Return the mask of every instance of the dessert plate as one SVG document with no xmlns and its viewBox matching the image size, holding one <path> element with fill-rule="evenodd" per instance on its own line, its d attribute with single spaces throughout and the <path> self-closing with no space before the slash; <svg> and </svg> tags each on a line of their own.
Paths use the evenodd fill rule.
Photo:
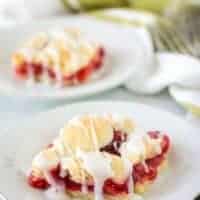
<svg viewBox="0 0 200 200">
<path fill-rule="evenodd" d="M 39 100 L 51 100 L 75 98 L 77 97 L 94 94 L 115 87 L 119 85 L 129 78 L 139 64 L 143 54 L 141 42 L 142 38 L 140 35 L 139 30 L 133 28 L 127 27 L 122 28 L 120 25 L 99 21 L 89 17 L 84 16 L 78 17 L 73 17 L 69 16 L 65 18 L 53 19 L 48 21 L 36 22 L 28 23 L 30 24 L 17 25 L 10 29 L 0 30 L 1 35 L 0 40 L 0 49 L 1 53 L 0 68 L 0 93 L 5 95 L 24 98 L 24 99 Z M 31 36 L 38 32 L 48 30 L 56 30 L 64 27 L 77 28 L 81 30 L 86 36 L 99 43 L 105 48 L 106 54 L 103 70 L 96 77 L 84 84 L 80 85 L 60 88 L 41 84 L 28 85 L 23 82 L 17 81 L 13 78 L 12 67 L 10 62 L 12 53 Z"/>
<path fill-rule="evenodd" d="M 191 126 L 185 121 L 169 113 L 154 109 L 150 107 L 139 104 L 120 102 L 88 102 L 86 103 L 75 104 L 68 106 L 59 108 L 55 110 L 41 114 L 27 121 L 22 125 L 8 131 L 1 135 L 0 142 L 0 149 L 1 153 L 0 164 L 0 191 L 8 200 L 15 199 L 16 195 L 20 200 L 31 200 L 35 199 L 40 200 L 45 200 L 45 199 L 41 192 L 37 192 L 29 187 L 26 182 L 25 174 L 30 166 L 33 156 L 43 147 L 54 139 L 59 130 L 66 122 L 68 120 L 75 116 L 86 113 L 100 113 L 119 113 L 122 115 L 127 115 L 133 118 L 139 126 L 143 127 L 147 130 L 160 130 L 165 132 L 170 136 L 172 143 L 172 150 L 169 156 L 169 167 L 164 175 L 162 175 L 152 187 L 150 187 L 148 192 L 144 194 L 144 200 L 151 200 L 175 200 L 179 199 L 186 200 L 193 200 L 199 193 L 200 164 L 199 155 L 200 150 L 198 130 Z"/>
</svg>

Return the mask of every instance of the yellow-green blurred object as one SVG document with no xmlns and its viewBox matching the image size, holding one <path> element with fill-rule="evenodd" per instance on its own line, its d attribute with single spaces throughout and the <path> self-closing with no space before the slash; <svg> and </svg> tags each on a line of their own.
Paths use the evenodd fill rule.
<svg viewBox="0 0 200 200">
<path fill-rule="evenodd" d="M 200 7 L 200 0 L 61 0 L 67 9 L 74 11 L 94 10 L 102 8 L 127 7 L 135 9 L 139 9 L 146 10 L 159 13 L 163 13 L 167 10 L 179 10 L 179 8 L 186 4 L 186 5 L 190 5 L 193 7 Z"/>
<path fill-rule="evenodd" d="M 130 7 L 138 9 L 147 10 L 151 11 L 156 12 L 162 13 L 167 7 L 169 4 L 173 2 L 173 0 L 129 0 L 129 3 Z"/>
<path fill-rule="evenodd" d="M 89 14 L 101 20 L 114 22 L 119 23 L 124 25 L 139 26 L 145 26 L 151 24 L 155 24 L 158 19 L 158 15 L 154 14 L 150 12 L 138 10 L 135 10 L 127 8 L 113 8 L 109 9 L 106 9 L 95 11 L 90 12 Z M 161 18 L 159 15 L 159 19 L 161 19 Z"/>
<path fill-rule="evenodd" d="M 95 8 L 95 9 L 99 8 L 110 7 L 118 7 L 127 5 L 126 1 L 124 0 L 80 0 L 80 6 L 81 4 L 84 8 L 88 9 L 92 9 Z"/>
<path fill-rule="evenodd" d="M 200 117 L 200 107 L 199 107 L 195 105 L 186 103 L 182 105 L 186 108 L 186 110 L 190 111 L 193 115 Z"/>
<path fill-rule="evenodd" d="M 98 9 L 102 8 L 117 7 L 121 7 L 128 6 L 128 1 L 126 0 L 61 0 L 68 9 L 79 11 L 81 10 L 85 10 Z"/>
<path fill-rule="evenodd" d="M 123 7 L 146 10 L 159 13 L 163 13 L 167 10 L 174 10 L 178 9 L 184 5 L 185 4 L 189 4 L 195 6 L 195 7 L 200 6 L 200 0 L 61 0 L 67 9 L 74 11 L 94 10 L 104 8 L 118 7 Z"/>
<path fill-rule="evenodd" d="M 127 7 L 137 9 L 148 10 L 161 13 L 168 5 L 172 0 L 61 0 L 67 8 L 73 10 L 77 11 L 86 10 L 105 8 L 118 7 Z"/>
</svg>

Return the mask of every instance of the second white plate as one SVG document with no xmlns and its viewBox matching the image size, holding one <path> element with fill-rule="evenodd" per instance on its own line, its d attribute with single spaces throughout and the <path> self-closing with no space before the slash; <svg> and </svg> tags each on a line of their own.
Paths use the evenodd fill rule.
<svg viewBox="0 0 200 200">
<path fill-rule="evenodd" d="M 0 30 L 1 37 L 0 38 L 0 49 L 1 53 L 0 66 L 0 93 L 11 96 L 34 100 L 51 100 L 75 98 L 82 96 L 94 94 L 117 86 L 124 82 L 134 71 L 139 64 L 143 54 L 140 33 L 135 29 L 124 26 L 123 29 L 120 25 L 98 21 L 92 18 L 86 17 L 69 17 L 50 20 L 49 21 L 37 22 L 21 25 L 17 25 L 10 29 L 4 30 Z M 63 88 L 57 88 L 49 86 L 46 86 L 39 84 L 27 87 L 26 84 L 14 80 L 12 76 L 12 70 L 10 60 L 12 54 L 21 43 L 36 32 L 60 28 L 61 27 L 73 27 L 78 28 L 89 37 L 93 40 L 101 43 L 105 48 L 107 54 L 104 67 L 105 71 L 98 79 L 81 85 Z"/>
</svg>

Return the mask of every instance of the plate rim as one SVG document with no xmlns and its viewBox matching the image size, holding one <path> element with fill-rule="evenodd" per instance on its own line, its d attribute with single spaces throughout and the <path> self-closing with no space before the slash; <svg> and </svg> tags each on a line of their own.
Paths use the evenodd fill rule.
<svg viewBox="0 0 200 200">
<path fill-rule="evenodd" d="M 30 126 L 31 122 L 37 118 L 42 118 L 46 115 L 52 115 L 55 113 L 62 112 L 62 110 L 66 110 L 70 107 L 83 106 L 85 106 L 93 104 L 95 105 L 100 104 L 116 104 L 123 105 L 144 107 L 144 108 L 152 111 L 153 112 L 160 112 L 181 122 L 181 123 L 185 123 L 190 129 L 199 130 L 199 127 L 195 126 L 195 124 L 190 124 L 190 122 L 184 118 L 183 118 L 177 114 L 170 111 L 165 110 L 159 107 L 157 107 L 153 105 L 145 104 L 147 103 L 136 102 L 129 100 L 115 100 L 113 101 L 109 99 L 108 100 L 104 99 L 105 100 L 88 100 L 80 101 L 72 103 L 71 102 L 64 105 L 59 105 L 54 108 L 51 108 L 45 111 L 41 111 L 37 113 L 35 113 L 31 116 L 29 116 L 25 119 L 23 119 L 23 122 L 18 125 L 15 125 L 11 127 L 5 129 L 4 132 L 4 133 L 0 134 L 0 139 L 5 133 L 5 132 L 8 132 L 13 129 L 17 129 L 21 128 L 17 126 L 22 125 L 22 128 Z M 197 136 L 200 140 L 200 135 L 197 134 Z"/>
</svg>

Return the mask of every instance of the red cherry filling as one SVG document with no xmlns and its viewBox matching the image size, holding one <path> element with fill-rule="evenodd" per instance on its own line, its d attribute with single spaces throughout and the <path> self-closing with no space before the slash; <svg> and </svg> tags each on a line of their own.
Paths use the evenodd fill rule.
<svg viewBox="0 0 200 200">
<path fill-rule="evenodd" d="M 28 178 L 28 184 L 34 188 L 42 190 L 44 190 L 49 189 L 47 188 L 51 186 L 50 185 L 46 180 L 45 178 L 42 178 L 35 176 L 31 173 Z"/>
<path fill-rule="evenodd" d="M 103 191 L 105 194 L 114 195 L 125 193 L 128 193 L 128 181 L 126 181 L 122 183 L 117 183 L 115 182 L 111 179 L 107 179 L 104 184 Z"/>
<path fill-rule="evenodd" d="M 97 70 L 102 66 L 103 60 L 105 53 L 104 49 L 103 48 L 99 48 L 96 54 L 87 65 L 81 68 L 81 69 L 74 73 L 70 75 L 66 76 L 65 75 L 62 77 L 62 81 L 64 85 L 68 84 L 72 84 L 76 81 L 77 83 L 77 81 L 81 83 L 87 80 L 92 73 Z M 35 78 L 38 78 L 43 74 L 45 66 L 44 66 L 40 63 L 30 63 L 26 62 L 17 67 L 16 65 L 15 70 L 15 75 L 21 79 L 25 79 L 28 78 L 30 72 Z M 56 80 L 56 74 L 54 70 L 52 68 L 48 67 L 47 66 L 47 70 L 49 78 L 53 80 Z"/>
<path fill-rule="evenodd" d="M 33 74 L 33 76 L 37 77 L 41 75 L 43 71 L 43 66 L 41 64 L 37 63 L 30 63 L 26 62 L 21 65 L 22 66 L 17 66 L 15 69 L 15 74 L 21 78 L 23 79 L 26 78 L 29 73 Z"/>
<path fill-rule="evenodd" d="M 114 135 L 113 139 L 110 144 L 107 145 L 101 148 L 100 151 L 102 151 L 103 153 L 103 151 L 107 152 L 111 154 L 114 154 L 120 156 L 120 154 L 119 150 L 122 144 L 123 143 L 127 141 L 127 135 L 126 133 L 122 133 L 121 131 L 114 130 Z"/>
<path fill-rule="evenodd" d="M 146 181 L 152 181 L 156 179 L 158 173 L 158 169 L 159 167 L 165 159 L 166 154 L 169 149 L 170 143 L 168 136 L 164 135 L 160 136 L 160 132 L 155 131 L 153 132 L 148 132 L 151 138 L 156 139 L 161 136 L 162 139 L 161 146 L 162 153 L 152 158 L 148 159 L 145 160 L 145 166 L 143 163 L 139 163 L 134 165 L 133 166 L 132 178 L 134 179 L 134 184 L 143 183 Z M 58 166 L 50 171 L 51 175 L 58 184 L 60 183 L 65 185 L 66 190 L 77 191 L 81 191 L 83 185 L 72 180 L 69 174 L 65 177 L 64 178 L 60 176 L 60 165 L 58 165 Z M 117 183 L 115 182 L 111 179 L 107 179 L 104 184 L 103 188 L 104 194 L 115 195 L 124 193 L 128 193 L 128 180 L 125 181 L 121 183 Z M 124 134 L 123 134 L 119 131 L 115 131 L 113 141 L 108 145 L 101 150 L 104 151 L 118 155 L 119 155 L 119 151 L 115 149 L 113 143 L 116 142 L 116 146 L 119 148 L 122 143 L 122 142 L 126 141 L 128 135 Z M 31 174 L 28 179 L 28 182 L 32 187 L 44 190 L 51 186 L 50 185 L 45 179 L 40 179 L 42 178 L 35 177 Z M 88 185 L 87 187 L 90 192 L 94 192 L 94 185 Z"/>
</svg>

